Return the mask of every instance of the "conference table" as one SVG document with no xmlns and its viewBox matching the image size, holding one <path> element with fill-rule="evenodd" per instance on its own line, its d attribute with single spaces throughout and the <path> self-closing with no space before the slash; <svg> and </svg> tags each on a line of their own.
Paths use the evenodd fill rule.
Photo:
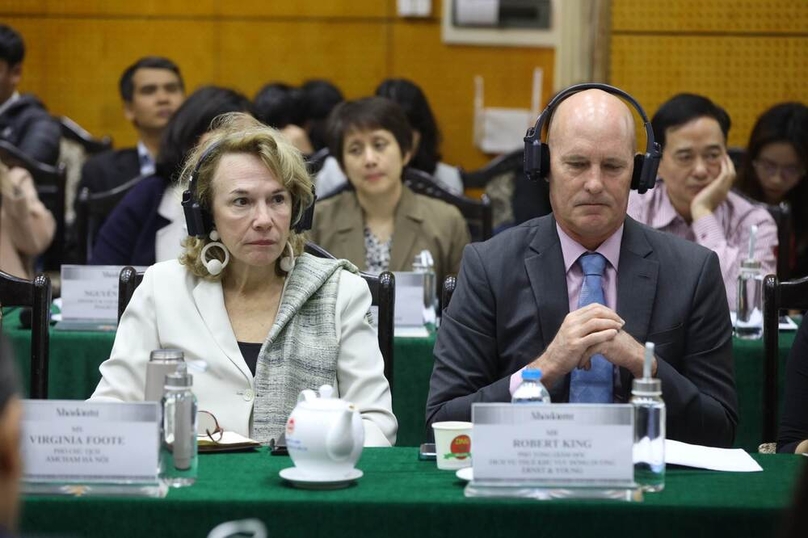
<svg viewBox="0 0 808 538">
<path fill-rule="evenodd" d="M 293 465 L 288 456 L 270 456 L 265 447 L 249 453 L 200 454 L 197 482 L 191 487 L 170 490 L 165 498 L 137 498 L 34 496 L 24 497 L 20 522 L 23 535 L 99 537 L 187 536 L 202 537 L 221 522 L 258 517 L 266 526 L 270 537 L 296 536 L 337 538 L 343 536 L 427 537 L 502 536 L 596 536 L 643 537 L 719 536 L 774 537 L 788 512 L 794 488 L 805 471 L 806 458 L 794 455 L 753 455 L 765 471 L 749 473 L 727 473 L 687 468 L 668 468 L 664 492 L 646 494 L 643 502 L 465 498 L 464 485 L 451 471 L 439 471 L 434 461 L 418 461 L 416 447 L 366 448 L 357 466 L 365 475 L 347 489 L 324 491 L 299 490 L 279 477 L 279 471 Z"/>
<path fill-rule="evenodd" d="M 436 336 L 435 330 L 430 330 L 428 337 L 396 337 L 394 343 L 393 411 L 399 422 L 397 446 L 418 446 L 425 438 L 424 415 L 429 383 L 433 362 L 432 352 Z M 91 395 L 100 378 L 98 366 L 109 356 L 114 339 L 114 332 L 86 332 L 57 330 L 52 327 L 50 332 L 49 399 L 86 399 Z M 739 419 L 735 446 L 754 452 L 761 442 L 774 440 L 761 438 L 762 426 L 764 363 L 763 340 L 733 340 L 736 385 L 739 403 Z M 4 309 L 3 330 L 10 338 L 21 370 L 25 387 L 29 387 L 30 367 L 30 330 L 21 328 L 18 309 Z M 791 331 L 782 331 L 780 335 L 780 406 L 782 404 L 785 364 L 795 333 Z"/>
</svg>

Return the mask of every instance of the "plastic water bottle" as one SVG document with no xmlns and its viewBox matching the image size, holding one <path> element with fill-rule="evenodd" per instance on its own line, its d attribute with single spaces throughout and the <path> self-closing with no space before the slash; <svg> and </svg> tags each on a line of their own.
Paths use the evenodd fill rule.
<svg viewBox="0 0 808 538">
<path fill-rule="evenodd" d="M 192 485 L 197 477 L 197 400 L 191 389 L 193 380 L 191 375 L 187 373 L 187 363 L 180 362 L 175 373 L 166 375 L 162 403 L 163 410 L 162 437 L 160 459 L 160 478 L 171 487 L 180 487 Z"/>
<path fill-rule="evenodd" d="M 654 351 L 654 344 L 650 342 L 646 344 L 645 358 L 642 378 L 633 380 L 631 402 L 634 406 L 635 418 L 635 432 L 633 449 L 634 471 L 635 482 L 645 491 L 654 492 L 664 490 L 665 476 L 665 444 L 666 408 L 661 396 L 661 380 L 650 377 Z"/>
<path fill-rule="evenodd" d="M 547 389 L 541 382 L 542 373 L 540 369 L 536 368 L 524 368 L 521 375 L 522 381 L 515 391 L 512 397 L 512 403 L 522 404 L 525 403 L 551 403 L 550 395 Z"/>
<path fill-rule="evenodd" d="M 738 279 L 735 332 L 736 336 L 743 339 L 761 339 L 763 334 L 763 317 L 762 313 L 763 305 L 763 276 L 760 261 L 754 259 L 756 236 L 759 227 L 753 224 L 750 228 L 750 234 L 747 260 L 742 260 Z"/>
</svg>

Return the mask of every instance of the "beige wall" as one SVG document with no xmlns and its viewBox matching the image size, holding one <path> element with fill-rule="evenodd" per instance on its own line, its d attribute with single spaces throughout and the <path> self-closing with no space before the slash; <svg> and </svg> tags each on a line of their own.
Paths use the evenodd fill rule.
<svg viewBox="0 0 808 538">
<path fill-rule="evenodd" d="M 433 1 L 432 17 L 425 19 L 402 19 L 395 14 L 395 0 L 300 0 L 292 2 L 257 0 L 142 0 L 135 2 L 96 0 L 5 0 L 0 8 L 0 20 L 22 32 L 28 49 L 21 90 L 37 93 L 53 113 L 67 115 L 96 135 L 111 134 L 118 148 L 135 143 L 134 131 L 122 116 L 116 83 L 123 69 L 141 55 L 154 54 L 169 56 L 181 66 L 188 89 L 210 83 L 235 87 L 251 96 L 266 82 L 276 80 L 297 84 L 310 77 L 325 77 L 336 83 L 350 99 L 370 94 L 382 79 L 393 75 L 411 78 L 422 86 L 436 112 L 444 137 L 444 160 L 473 170 L 490 159 L 472 145 L 473 76 L 485 76 L 486 106 L 529 107 L 531 71 L 537 66 L 544 68 L 544 96 L 551 94 L 554 54 L 550 49 L 444 45 L 440 38 L 440 0 Z"/>
</svg>

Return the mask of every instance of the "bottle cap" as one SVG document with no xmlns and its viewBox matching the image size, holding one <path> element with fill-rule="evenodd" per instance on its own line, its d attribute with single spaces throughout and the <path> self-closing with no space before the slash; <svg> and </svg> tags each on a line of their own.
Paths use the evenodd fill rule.
<svg viewBox="0 0 808 538">
<path fill-rule="evenodd" d="M 537 368 L 524 368 L 522 371 L 521 376 L 523 380 L 540 380 L 542 376 L 541 370 Z"/>
<path fill-rule="evenodd" d="M 632 395 L 639 396 L 661 396 L 661 380 L 654 378 L 635 378 L 632 382 Z"/>
<path fill-rule="evenodd" d="M 164 386 L 167 388 L 187 388 L 193 386 L 193 376 L 187 372 L 187 365 L 182 361 L 177 367 L 176 373 L 166 374 Z"/>
<path fill-rule="evenodd" d="M 150 360 L 160 360 L 169 361 L 176 360 L 180 361 L 184 360 L 184 352 L 179 349 L 170 348 L 166 349 L 159 349 L 151 351 L 150 356 Z"/>
</svg>

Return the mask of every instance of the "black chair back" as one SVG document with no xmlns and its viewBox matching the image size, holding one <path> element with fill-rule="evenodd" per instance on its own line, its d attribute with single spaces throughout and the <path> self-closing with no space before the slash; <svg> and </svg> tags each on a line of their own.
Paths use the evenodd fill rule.
<svg viewBox="0 0 808 538">
<path fill-rule="evenodd" d="M 110 136 L 105 136 L 99 139 L 94 137 L 86 130 L 74 121 L 65 116 L 53 118 L 59 122 L 62 137 L 77 143 L 82 147 L 87 155 L 93 155 L 108 150 L 112 148 L 112 140 Z"/>
<path fill-rule="evenodd" d="M 92 252 L 97 234 L 106 218 L 131 189 L 135 187 L 145 176 L 138 176 L 108 191 L 92 193 L 85 187 L 78 195 L 76 203 L 76 220 L 75 224 L 78 260 L 82 263 L 87 263 Z"/>
<path fill-rule="evenodd" d="M 31 350 L 30 367 L 31 371 L 29 397 L 33 399 L 47 399 L 48 389 L 49 342 L 49 330 L 50 308 L 52 294 L 50 278 L 43 274 L 37 275 L 32 282 L 0 271 L 0 306 L 19 306 L 31 308 Z"/>
<path fill-rule="evenodd" d="M 394 316 L 395 300 L 395 279 L 393 274 L 389 272 L 384 272 L 377 276 L 365 273 L 359 273 L 368 285 L 372 299 L 372 305 L 378 306 L 378 340 L 384 363 L 384 374 L 388 381 L 392 395 L 393 383 Z M 135 290 L 142 280 L 143 272 L 138 272 L 131 266 L 122 268 L 119 279 L 118 314 L 119 322 Z M 325 258 L 335 258 L 331 254 L 315 244 L 307 242 L 305 251 L 314 256 Z"/>
<path fill-rule="evenodd" d="M 395 278 L 391 272 L 384 272 L 378 275 L 361 272 L 359 273 L 368 285 L 372 298 L 372 305 L 378 307 L 378 342 L 384 361 L 384 372 L 390 386 L 391 394 L 393 389 L 394 361 L 394 322 L 395 300 Z M 316 257 L 331 259 L 336 259 L 336 257 L 317 244 L 307 241 L 304 247 L 305 252 Z"/>
<path fill-rule="evenodd" d="M 130 266 L 126 266 L 121 271 L 119 277 L 118 312 L 118 321 L 119 323 L 124 312 L 129 303 L 134 292 L 138 285 L 142 282 L 143 276 L 143 272 L 139 272 Z"/>
<path fill-rule="evenodd" d="M 780 281 L 776 275 L 767 275 L 763 281 L 764 304 L 763 322 L 764 326 L 763 334 L 765 354 L 764 376 L 763 429 L 763 441 L 770 441 L 777 438 L 778 405 L 779 397 L 778 391 L 779 349 L 779 317 L 782 309 L 808 310 L 808 277 L 792 281 Z"/>
<path fill-rule="evenodd" d="M 64 164 L 53 166 L 41 163 L 33 159 L 5 140 L 0 140 L 0 159 L 9 166 L 20 166 L 28 170 L 31 174 L 40 200 L 52 214 L 56 223 L 56 229 L 53 240 L 50 246 L 42 255 L 44 270 L 59 270 L 63 259 L 66 231 L 65 215 L 66 205 L 66 168 Z"/>
<path fill-rule="evenodd" d="M 441 312 L 445 311 L 448 306 L 450 302 L 455 289 L 457 280 L 455 275 L 450 274 L 445 277 L 442 288 L 441 303 Z"/>
<path fill-rule="evenodd" d="M 458 196 L 444 189 L 436 183 L 428 173 L 409 167 L 403 171 L 403 183 L 413 191 L 420 194 L 441 200 L 457 207 L 468 223 L 472 241 L 483 241 L 489 239 L 493 234 L 493 215 L 490 201 L 485 194 L 480 201 L 462 196 Z"/>
<path fill-rule="evenodd" d="M 481 168 L 477 170 L 462 173 L 462 178 L 465 188 L 478 189 L 485 189 L 489 181 L 504 174 L 514 172 L 518 174 L 524 175 L 524 150 L 520 149 L 512 152 L 498 156 Z"/>
</svg>

